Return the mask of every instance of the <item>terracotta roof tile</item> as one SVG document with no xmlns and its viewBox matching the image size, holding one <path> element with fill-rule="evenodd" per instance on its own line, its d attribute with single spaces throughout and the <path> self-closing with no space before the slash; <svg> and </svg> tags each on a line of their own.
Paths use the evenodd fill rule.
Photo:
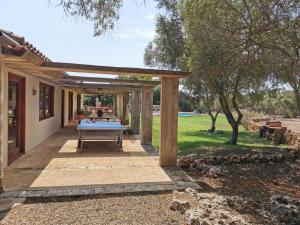
<svg viewBox="0 0 300 225">
<path fill-rule="evenodd" d="M 46 62 L 51 62 L 51 60 L 45 55 L 35 47 L 34 48 L 33 44 L 27 41 L 25 41 L 25 38 L 21 36 L 17 35 L 10 31 L 4 30 L 0 28 L 0 36 L 2 32 L 3 33 L 8 36 L 12 39 L 18 43 L 19 43 L 19 45 L 23 46 L 36 55 L 42 59 Z M 10 47 L 14 47 L 16 46 L 12 46 Z"/>
</svg>

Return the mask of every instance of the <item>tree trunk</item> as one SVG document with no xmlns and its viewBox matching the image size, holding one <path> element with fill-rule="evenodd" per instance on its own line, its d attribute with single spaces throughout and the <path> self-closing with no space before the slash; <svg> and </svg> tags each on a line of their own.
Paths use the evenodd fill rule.
<svg viewBox="0 0 300 225">
<path fill-rule="evenodd" d="M 210 110 L 209 113 L 208 113 L 211 118 L 211 126 L 209 130 L 208 131 L 209 133 L 213 133 L 216 129 L 216 122 L 219 112 L 217 111 L 214 117 L 213 114 Z"/>
<path fill-rule="evenodd" d="M 220 104 L 224 114 L 225 114 L 226 118 L 228 122 L 232 128 L 232 130 L 231 139 L 225 143 L 230 144 L 236 145 L 237 144 L 238 136 L 238 127 L 242 116 L 239 115 L 239 117 L 236 121 L 231 111 L 227 100 L 225 96 L 220 95 L 219 98 Z"/>
<path fill-rule="evenodd" d="M 209 130 L 208 131 L 209 133 L 213 133 L 215 131 L 216 127 L 216 118 L 215 117 L 211 117 L 211 126 Z"/>
<path fill-rule="evenodd" d="M 299 91 L 294 89 L 294 93 L 297 107 L 297 114 L 300 115 L 300 95 Z"/>
<path fill-rule="evenodd" d="M 235 122 L 231 124 L 230 124 L 232 128 L 231 138 L 227 143 L 229 144 L 236 145 L 238 140 L 238 136 L 239 130 L 238 132 L 239 124 Z"/>
</svg>

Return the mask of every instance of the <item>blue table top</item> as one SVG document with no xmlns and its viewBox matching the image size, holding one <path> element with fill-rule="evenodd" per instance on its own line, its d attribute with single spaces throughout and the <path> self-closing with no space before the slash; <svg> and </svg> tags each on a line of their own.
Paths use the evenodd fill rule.
<svg viewBox="0 0 300 225">
<path fill-rule="evenodd" d="M 126 128 L 119 122 L 111 122 L 101 121 L 97 121 L 94 123 L 89 121 L 83 120 L 81 120 L 81 123 L 77 126 L 77 130 L 122 130 Z"/>
</svg>

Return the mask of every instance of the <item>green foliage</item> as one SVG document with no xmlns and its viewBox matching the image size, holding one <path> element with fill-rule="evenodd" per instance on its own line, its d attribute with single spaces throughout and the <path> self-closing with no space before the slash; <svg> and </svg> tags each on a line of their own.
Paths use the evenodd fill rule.
<svg viewBox="0 0 300 225">
<path fill-rule="evenodd" d="M 97 95 L 97 96 L 99 100 L 102 104 L 104 106 L 112 107 L 113 105 L 113 97 L 110 95 Z"/>
<path fill-rule="evenodd" d="M 180 91 L 179 94 L 179 110 L 185 112 L 189 112 L 193 111 L 196 107 L 195 103 L 195 99 L 188 94 L 182 91 Z M 161 86 L 159 85 L 153 89 L 153 104 L 156 105 L 160 105 L 160 98 Z"/>
<path fill-rule="evenodd" d="M 161 14 L 157 16 L 156 21 L 156 35 L 153 41 L 149 43 L 145 50 L 144 57 L 144 61 L 145 65 L 152 67 L 177 70 L 182 69 L 182 57 L 184 53 L 184 36 L 181 16 L 177 8 L 178 4 L 176 0 L 158 0 L 158 8 L 164 10 L 165 14 Z"/>
<path fill-rule="evenodd" d="M 83 96 L 83 104 L 86 108 L 86 106 L 95 107 L 96 105 L 96 95 L 86 94 Z"/>
<path fill-rule="evenodd" d="M 152 80 L 152 77 L 148 76 L 132 76 L 120 75 L 119 74 L 118 79 L 127 80 Z"/>
<path fill-rule="evenodd" d="M 159 85 L 157 86 L 153 89 L 153 104 L 156 105 L 160 105 L 160 100 L 161 86 Z"/>
<path fill-rule="evenodd" d="M 195 101 L 193 97 L 192 97 L 188 94 L 182 91 L 180 91 L 179 94 L 179 111 L 184 112 L 190 112 L 194 110 L 195 108 Z"/>
<path fill-rule="evenodd" d="M 78 115 L 85 114 L 85 111 L 82 109 L 77 109 L 76 114 Z"/>
<path fill-rule="evenodd" d="M 243 99 L 249 98 L 247 99 L 249 100 L 245 101 L 244 100 L 243 106 L 247 109 L 256 112 L 262 113 L 266 115 L 270 115 L 271 117 L 282 116 L 288 118 L 292 118 L 297 116 L 297 108 L 296 106 L 294 94 L 290 91 L 280 91 L 282 92 L 274 93 L 266 93 L 262 94 L 261 100 L 257 102 L 257 99 L 252 99 L 246 96 L 245 95 Z"/>
<path fill-rule="evenodd" d="M 114 29 L 116 21 L 119 19 L 119 10 L 123 4 L 123 0 L 109 0 L 111 1 L 101 0 L 60 0 L 60 5 L 65 10 L 66 15 L 76 17 L 82 17 L 87 20 L 94 22 L 94 36 L 100 36 L 106 32 Z"/>
<path fill-rule="evenodd" d="M 84 107 L 90 106 L 91 107 L 95 107 L 96 105 L 96 98 L 98 98 L 100 102 L 101 102 L 103 106 L 108 106 L 112 107 L 113 103 L 113 97 L 110 95 L 103 95 L 89 94 L 85 94 L 83 97 L 83 103 Z"/>
<path fill-rule="evenodd" d="M 98 117 L 98 115 L 96 114 L 92 114 L 88 116 L 90 119 L 97 119 Z"/>
</svg>

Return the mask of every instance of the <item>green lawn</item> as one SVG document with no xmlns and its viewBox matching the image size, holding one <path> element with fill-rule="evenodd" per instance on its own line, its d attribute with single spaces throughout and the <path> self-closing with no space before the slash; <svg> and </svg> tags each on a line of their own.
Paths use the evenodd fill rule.
<svg viewBox="0 0 300 225">
<path fill-rule="evenodd" d="M 258 137 L 257 133 L 246 131 L 241 125 L 239 136 L 238 145 L 234 146 L 232 145 L 224 144 L 229 138 L 231 134 L 231 129 L 224 115 L 219 115 L 217 122 L 217 130 L 223 130 L 225 134 L 210 134 L 205 131 L 210 128 L 210 119 L 208 115 L 198 115 L 200 116 L 186 117 L 179 117 L 178 138 L 178 154 L 182 156 L 188 154 L 195 153 L 202 156 L 208 156 L 216 154 L 225 154 L 234 152 L 238 154 L 253 151 L 272 151 L 276 148 L 270 142 Z M 159 136 L 160 116 L 153 116 L 153 143 L 157 148 L 159 145 Z"/>
</svg>

